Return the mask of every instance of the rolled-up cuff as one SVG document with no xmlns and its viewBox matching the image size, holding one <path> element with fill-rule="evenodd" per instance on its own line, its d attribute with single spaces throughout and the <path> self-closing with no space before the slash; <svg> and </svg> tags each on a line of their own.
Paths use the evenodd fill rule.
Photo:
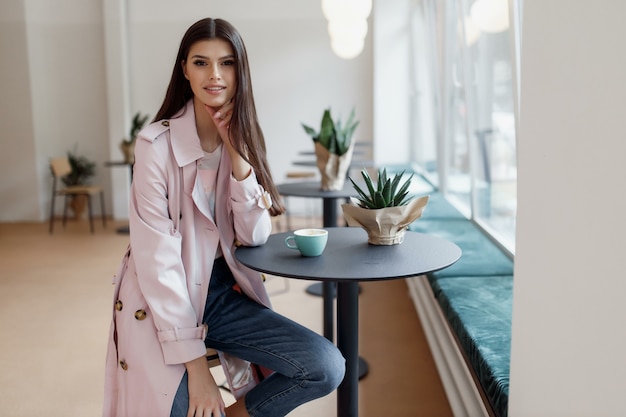
<svg viewBox="0 0 626 417">
<path fill-rule="evenodd" d="M 248 177 L 241 181 L 238 181 L 231 176 L 231 199 L 236 203 L 242 205 L 257 205 L 262 208 L 269 209 L 272 205 L 271 197 L 270 196 L 257 181 L 253 171 Z"/>
<path fill-rule="evenodd" d="M 238 182 L 236 186 L 231 187 L 231 203 L 234 209 L 244 210 L 248 210 L 255 206 L 260 208 L 269 210 L 272 206 L 272 200 L 270 194 L 266 191 L 265 191 L 261 185 L 257 183 L 255 179 L 248 179 L 243 182 Z"/>
<path fill-rule="evenodd" d="M 206 326 L 199 326 L 194 328 L 170 329 L 158 332 L 158 338 L 162 348 L 165 364 L 179 364 L 191 361 L 206 354 L 206 348 L 204 344 L 204 340 L 207 332 Z"/>
</svg>

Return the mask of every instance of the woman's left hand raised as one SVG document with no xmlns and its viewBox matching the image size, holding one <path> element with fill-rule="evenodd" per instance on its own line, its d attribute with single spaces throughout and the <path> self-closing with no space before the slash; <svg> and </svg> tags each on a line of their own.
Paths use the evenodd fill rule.
<svg viewBox="0 0 626 417">
<path fill-rule="evenodd" d="M 237 148 L 233 145 L 229 130 L 231 120 L 233 112 L 234 104 L 233 100 L 231 100 L 218 109 L 213 108 L 205 105 L 206 110 L 213 120 L 224 145 L 231 158 L 232 166 L 232 175 L 239 181 L 245 179 L 251 172 L 251 167 L 238 152 Z"/>
<path fill-rule="evenodd" d="M 218 109 L 205 105 L 206 110 L 213 120 L 223 142 L 227 142 L 229 138 L 229 132 L 230 122 L 232 117 L 234 106 L 233 100 L 231 100 Z"/>
</svg>

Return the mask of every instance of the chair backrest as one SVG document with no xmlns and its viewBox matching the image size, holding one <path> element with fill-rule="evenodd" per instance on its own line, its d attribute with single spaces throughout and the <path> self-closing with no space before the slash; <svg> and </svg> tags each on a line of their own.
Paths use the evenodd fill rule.
<svg viewBox="0 0 626 417">
<path fill-rule="evenodd" d="M 67 157 L 60 157 L 51 159 L 50 164 L 51 169 L 54 176 L 58 178 L 62 177 L 70 173 L 71 173 L 72 169 L 70 165 L 69 161 Z"/>
</svg>

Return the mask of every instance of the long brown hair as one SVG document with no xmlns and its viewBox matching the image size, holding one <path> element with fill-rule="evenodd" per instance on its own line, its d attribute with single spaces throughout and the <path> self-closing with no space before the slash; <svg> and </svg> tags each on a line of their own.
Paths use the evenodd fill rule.
<svg viewBox="0 0 626 417">
<path fill-rule="evenodd" d="M 195 23 L 190 27 L 182 38 L 165 98 L 153 121 L 170 119 L 180 111 L 193 96 L 189 81 L 185 78 L 181 63 L 186 60 L 190 49 L 196 42 L 206 40 L 218 38 L 229 42 L 234 52 L 237 81 L 236 91 L 234 97 L 234 106 L 229 128 L 229 134 L 236 149 L 253 168 L 259 183 L 271 196 L 273 204 L 269 211 L 272 216 L 281 215 L 285 210 L 281 198 L 273 182 L 266 155 L 266 148 L 264 136 L 258 121 L 254 100 L 247 54 L 243 40 L 237 30 L 228 22 L 222 19 L 205 18 Z"/>
</svg>

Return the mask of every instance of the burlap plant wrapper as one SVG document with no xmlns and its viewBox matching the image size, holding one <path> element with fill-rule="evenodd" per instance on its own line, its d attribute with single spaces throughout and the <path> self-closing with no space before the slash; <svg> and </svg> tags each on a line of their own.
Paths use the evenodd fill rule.
<svg viewBox="0 0 626 417">
<path fill-rule="evenodd" d="M 317 166 L 321 174 L 321 189 L 324 191 L 334 191 L 341 190 L 343 187 L 351 161 L 354 147 L 354 142 L 351 143 L 347 151 L 341 156 L 329 153 L 329 151 L 316 141 L 315 145 L 315 149 L 317 161 Z"/>
<path fill-rule="evenodd" d="M 134 157 L 135 141 L 130 142 L 130 143 L 124 141 L 120 143 L 120 150 L 122 151 L 124 158 L 124 162 L 131 165 L 134 164 Z"/>
<path fill-rule="evenodd" d="M 395 245 L 403 242 L 405 231 L 411 223 L 421 217 L 424 209 L 428 202 L 429 196 L 424 196 L 413 200 L 408 204 L 404 206 L 392 207 L 388 207 L 380 209 L 366 209 L 358 206 L 358 200 L 351 198 L 352 203 L 342 204 L 343 214 L 348 225 L 352 227 L 359 226 L 366 230 L 368 234 L 368 243 L 375 245 Z"/>
</svg>

